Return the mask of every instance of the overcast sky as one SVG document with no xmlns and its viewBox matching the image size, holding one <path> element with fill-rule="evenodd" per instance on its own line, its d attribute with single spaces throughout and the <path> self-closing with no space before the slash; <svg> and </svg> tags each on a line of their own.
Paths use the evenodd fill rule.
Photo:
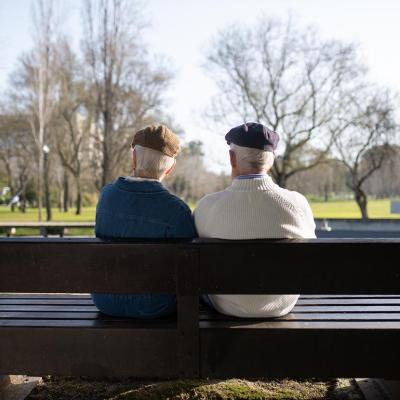
<svg viewBox="0 0 400 400">
<path fill-rule="evenodd" d="M 400 29 L 400 0 L 144 0 L 143 4 L 151 24 L 146 36 L 150 51 L 162 54 L 167 57 L 176 73 L 176 78 L 168 95 L 169 110 L 185 132 L 187 140 L 203 140 L 207 156 L 207 162 L 215 168 L 226 167 L 225 149 L 222 132 L 205 129 L 201 117 L 202 111 L 206 108 L 215 89 L 212 83 L 203 72 L 201 65 L 204 60 L 204 50 L 211 37 L 220 29 L 233 22 L 240 24 L 253 22 L 261 15 L 285 18 L 289 13 L 303 25 L 311 24 L 317 27 L 324 37 L 355 41 L 361 45 L 374 79 L 400 91 L 400 53 L 399 49 Z M 0 90 L 6 87 L 9 72 L 14 68 L 18 55 L 31 46 L 30 35 L 30 8 L 31 0 L 0 0 Z M 80 31 L 80 0 L 58 0 L 68 12 L 62 14 L 65 27 L 77 45 Z"/>
</svg>

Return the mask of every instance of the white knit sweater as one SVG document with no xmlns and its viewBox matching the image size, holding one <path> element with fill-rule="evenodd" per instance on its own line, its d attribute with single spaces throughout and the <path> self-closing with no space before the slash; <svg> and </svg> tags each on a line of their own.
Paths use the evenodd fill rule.
<svg viewBox="0 0 400 400">
<path fill-rule="evenodd" d="M 275 184 L 269 176 L 263 176 L 259 178 L 247 179 L 234 179 L 232 185 L 223 191 L 208 195 L 201 199 L 196 208 L 194 214 L 197 231 L 200 237 L 209 238 L 232 239 L 293 238 L 315 238 L 315 225 L 311 209 L 305 197 L 299 193 L 284 189 Z M 225 314 L 241 317 L 274 317 L 286 314 L 293 308 L 299 296 L 295 295 L 269 295 L 210 295 L 209 299 L 218 311 Z M 271 268 L 271 263 L 266 254 L 265 263 L 265 268 Z M 274 260 L 273 265 L 279 267 L 279 260 Z"/>
</svg>

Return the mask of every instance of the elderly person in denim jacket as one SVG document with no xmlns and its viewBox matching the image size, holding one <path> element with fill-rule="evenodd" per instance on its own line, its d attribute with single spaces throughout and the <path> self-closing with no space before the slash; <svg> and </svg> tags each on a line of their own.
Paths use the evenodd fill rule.
<svg viewBox="0 0 400 400">
<path fill-rule="evenodd" d="M 162 184 L 162 179 L 173 171 L 180 148 L 178 137 L 164 125 L 153 125 L 137 132 L 133 140 L 132 149 L 133 176 L 119 178 L 102 189 L 96 211 L 96 237 L 107 239 L 122 238 L 192 238 L 196 235 L 191 210 L 183 201 L 169 192 Z M 95 293 L 91 296 L 98 309 L 103 313 L 114 316 L 145 318 L 156 318 L 173 313 L 176 308 L 176 300 L 174 295 L 150 294 L 110 294 Z"/>
</svg>

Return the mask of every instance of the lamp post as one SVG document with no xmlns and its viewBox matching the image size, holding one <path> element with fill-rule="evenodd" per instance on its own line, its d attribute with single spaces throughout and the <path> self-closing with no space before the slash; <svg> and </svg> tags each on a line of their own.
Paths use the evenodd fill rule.
<svg viewBox="0 0 400 400">
<path fill-rule="evenodd" d="M 42 149 L 43 150 L 44 160 L 44 182 L 45 196 L 46 216 L 46 220 L 49 221 L 52 219 L 51 202 L 50 196 L 49 179 L 49 165 L 48 158 L 50 150 L 50 149 L 47 144 L 45 144 Z"/>
</svg>

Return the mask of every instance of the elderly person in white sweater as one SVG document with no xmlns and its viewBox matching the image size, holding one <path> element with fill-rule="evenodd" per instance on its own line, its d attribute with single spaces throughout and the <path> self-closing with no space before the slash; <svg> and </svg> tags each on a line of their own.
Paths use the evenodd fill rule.
<svg viewBox="0 0 400 400">
<path fill-rule="evenodd" d="M 287 238 L 315 238 L 315 225 L 311 209 L 305 197 L 299 193 L 282 188 L 273 182 L 268 173 L 274 163 L 274 154 L 279 138 L 277 134 L 259 123 L 247 123 L 230 130 L 225 138 L 230 147 L 229 151 L 233 182 L 229 187 L 222 191 L 208 195 L 201 199 L 194 212 L 195 223 L 199 237 L 238 240 L 242 239 Z M 240 317 L 262 318 L 282 316 L 290 312 L 298 299 L 299 295 L 209 295 L 205 298 L 216 310 L 224 314 Z M 279 260 L 270 261 L 266 253 L 264 268 L 279 268 Z"/>
</svg>

